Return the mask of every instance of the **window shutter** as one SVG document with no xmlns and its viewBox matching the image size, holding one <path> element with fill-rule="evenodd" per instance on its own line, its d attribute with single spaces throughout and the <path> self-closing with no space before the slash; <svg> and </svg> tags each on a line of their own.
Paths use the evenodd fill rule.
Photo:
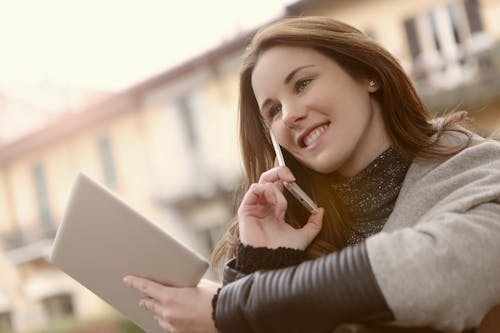
<svg viewBox="0 0 500 333">
<path fill-rule="evenodd" d="M 421 52 L 421 49 L 418 37 L 418 34 L 416 25 L 415 18 L 409 18 L 404 21 L 404 25 L 407 38 L 412 58 L 415 60 Z"/>
<path fill-rule="evenodd" d="M 480 8 L 479 1 L 477 0 L 464 0 L 464 5 L 466 12 L 467 17 L 469 24 L 470 30 L 472 34 L 476 33 L 484 31 L 483 30 L 483 23 L 480 14 Z"/>
</svg>

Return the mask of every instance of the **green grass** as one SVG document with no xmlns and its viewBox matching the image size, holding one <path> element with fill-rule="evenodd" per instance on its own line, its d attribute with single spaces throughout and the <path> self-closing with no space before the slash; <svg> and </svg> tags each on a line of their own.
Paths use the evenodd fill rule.
<svg viewBox="0 0 500 333">
<path fill-rule="evenodd" d="M 144 333 L 144 331 L 134 324 L 134 323 L 122 316 L 85 320 L 79 319 L 73 316 L 72 317 L 68 317 L 55 321 L 50 327 L 30 332 L 31 333 Z"/>
</svg>

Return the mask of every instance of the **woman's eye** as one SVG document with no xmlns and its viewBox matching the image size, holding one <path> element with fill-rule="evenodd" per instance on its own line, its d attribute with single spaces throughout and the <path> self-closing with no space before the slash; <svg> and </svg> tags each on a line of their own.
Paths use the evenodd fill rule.
<svg viewBox="0 0 500 333">
<path fill-rule="evenodd" d="M 312 80 L 310 79 L 306 79 L 302 80 L 298 80 L 295 85 L 295 88 L 296 92 L 300 92 L 304 90 L 309 84 Z"/>
<path fill-rule="evenodd" d="M 274 118 L 281 110 L 281 105 L 276 105 L 271 107 L 270 106 L 268 113 L 271 118 Z"/>
</svg>

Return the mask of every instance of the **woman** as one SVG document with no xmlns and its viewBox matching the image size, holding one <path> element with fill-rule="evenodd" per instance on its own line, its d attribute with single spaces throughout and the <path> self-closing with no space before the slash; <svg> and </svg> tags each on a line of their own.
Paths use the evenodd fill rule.
<svg viewBox="0 0 500 333">
<path fill-rule="evenodd" d="M 457 125 L 466 115 L 457 112 L 434 120 L 417 95 L 410 81 L 394 58 L 355 28 L 328 18 L 306 17 L 279 21 L 258 32 L 248 48 L 240 78 L 240 130 L 247 189 L 238 211 L 238 221 L 233 224 L 215 253 L 215 259 L 232 258 L 224 267 L 224 286 L 214 298 L 216 286 L 203 283 L 197 288 L 178 289 L 164 287 L 142 279 L 130 277 L 128 284 L 149 295 L 140 305 L 158 314 L 159 325 L 167 329 L 182 331 L 216 331 L 209 314 L 209 305 L 212 298 L 215 323 L 220 332 L 330 332 L 344 323 L 357 323 L 381 331 L 394 330 L 394 326 L 421 327 L 457 332 L 477 326 L 488 310 L 500 302 L 500 263 L 496 257 L 500 247 L 500 145 L 477 136 Z M 283 182 L 295 181 L 322 207 L 318 214 L 311 215 L 283 190 Z M 284 151 L 288 167 L 274 167 L 274 155 L 267 128 L 272 130 Z"/>
</svg>

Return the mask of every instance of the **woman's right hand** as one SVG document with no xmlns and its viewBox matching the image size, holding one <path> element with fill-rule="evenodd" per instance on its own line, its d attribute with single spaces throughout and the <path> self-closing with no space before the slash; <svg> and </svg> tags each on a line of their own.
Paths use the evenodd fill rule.
<svg viewBox="0 0 500 333">
<path fill-rule="evenodd" d="M 238 210 L 238 214 L 240 241 L 245 245 L 249 245 L 255 247 L 265 247 L 274 249 L 280 247 L 286 247 L 303 250 L 312 242 L 321 229 L 323 213 L 323 209 L 321 207 L 318 213 L 310 216 L 306 224 L 300 229 L 296 229 L 286 223 L 284 219 L 288 202 L 283 194 L 283 182 L 292 182 L 296 180 L 290 170 L 286 167 L 281 167 L 275 167 L 263 173 L 260 178 L 258 183 L 252 184 L 244 197 Z"/>
</svg>

